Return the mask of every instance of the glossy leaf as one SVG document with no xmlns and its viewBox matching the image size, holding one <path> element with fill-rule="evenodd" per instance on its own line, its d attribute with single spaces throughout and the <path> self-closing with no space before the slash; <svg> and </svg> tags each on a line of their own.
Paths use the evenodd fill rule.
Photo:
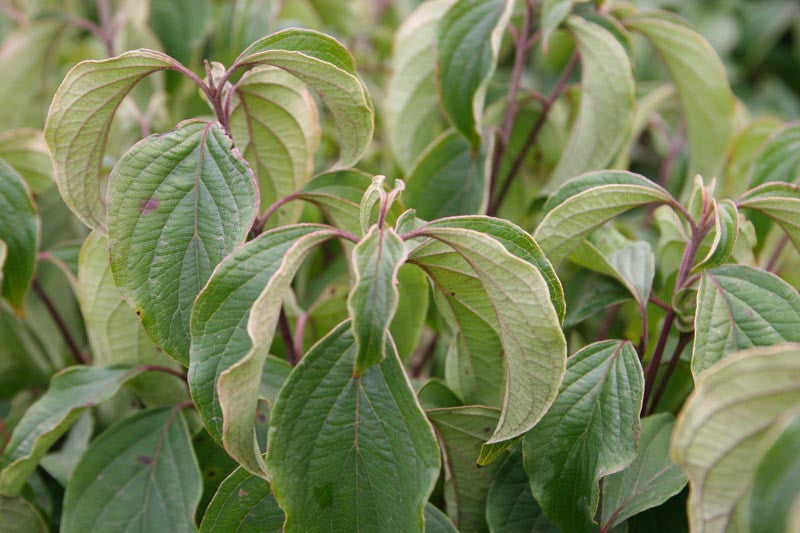
<svg viewBox="0 0 800 533">
<path fill-rule="evenodd" d="M 422 413 L 390 340 L 387 344 L 387 356 L 383 362 L 370 368 L 360 377 L 352 375 L 357 347 L 348 322 L 344 322 L 310 350 L 295 369 L 281 392 L 272 415 L 272 427 L 269 434 L 267 464 L 276 498 L 288 516 L 284 527 L 287 532 L 318 529 L 423 531 L 423 508 L 433 487 L 439 470 L 439 456 L 432 429 Z"/>
<path fill-rule="evenodd" d="M 580 108 L 567 145 L 557 166 L 553 171 L 549 184 L 551 190 L 567 180 L 585 172 L 604 168 L 611 162 L 626 140 L 634 122 L 636 101 L 632 70 L 626 51 L 613 35 L 601 26 L 576 16 L 568 18 L 567 27 L 575 39 L 581 58 L 581 91 Z"/>
<path fill-rule="evenodd" d="M 546 215 L 534 233 L 534 237 L 551 263 L 557 266 L 572 253 L 589 234 L 609 220 L 633 208 L 654 203 L 669 203 L 673 200 L 667 191 L 643 177 L 629 172 L 621 171 L 600 171 L 588 173 L 568 181 L 550 196 L 544 208 Z"/>
<path fill-rule="evenodd" d="M 0 476 L 0 493 L 11 495 L 18 494 L 42 457 L 48 451 L 79 417 L 82 411 L 112 397 L 126 381 L 139 374 L 141 370 L 123 366 L 95 367 L 75 366 L 64 370 L 52 377 L 48 391 L 31 406 L 15 427 L 10 440 L 5 448 Z"/>
<path fill-rule="evenodd" d="M 488 83 L 496 67 L 501 38 L 511 15 L 514 2 L 509 0 L 456 0 L 442 17 L 437 30 L 437 80 L 443 108 L 453 126 L 463 135 L 474 150 L 481 144 L 481 135 L 484 99 Z"/>
<path fill-rule="evenodd" d="M 751 188 L 771 182 L 795 182 L 800 175 L 800 124 L 790 124 L 772 135 L 763 146 L 752 164 L 749 174 L 749 182 Z"/>
<path fill-rule="evenodd" d="M 715 221 L 714 234 L 714 239 L 708 253 L 705 257 L 694 269 L 709 268 L 719 266 L 727 261 L 733 252 L 738 238 L 739 228 L 739 214 L 735 203 L 730 200 L 726 199 L 718 202 L 713 199 Z"/>
<path fill-rule="evenodd" d="M 800 342 L 800 296 L 794 288 L 776 276 L 761 270 L 741 265 L 727 265 L 703 272 L 697 295 L 697 304 L 694 323 L 695 327 L 692 361 L 692 372 L 696 379 L 706 369 L 735 351 L 758 346 L 770 346 L 784 342 Z"/>
<path fill-rule="evenodd" d="M 739 207 L 756 210 L 771 218 L 781 226 L 794 245 L 800 250 L 800 186 L 788 183 L 775 182 L 765 184 L 748 191 L 739 201 Z"/>
<path fill-rule="evenodd" d="M 274 33 L 255 42 L 241 53 L 234 64 L 243 67 L 269 65 L 283 69 L 308 85 L 318 93 L 332 114 L 339 133 L 340 153 L 336 167 L 349 167 L 359 160 L 371 140 L 374 126 L 372 105 L 366 88 L 357 76 L 352 56 L 340 43 L 331 37 L 315 31 L 293 28 Z"/>
<path fill-rule="evenodd" d="M 255 216 L 258 204 L 253 175 L 218 125 L 190 120 L 168 133 L 149 137 L 137 144 L 122 157 L 112 171 L 108 192 L 109 238 L 112 272 L 116 283 L 123 295 L 136 310 L 147 333 L 160 348 L 184 365 L 189 363 L 189 322 L 192 303 L 209 278 L 214 267 L 244 240 Z"/>
<path fill-rule="evenodd" d="M 524 465 L 530 479 L 532 493 L 549 519 L 563 530 L 580 531 L 591 531 L 599 497 L 598 481 L 601 477 L 620 471 L 634 460 L 640 426 L 639 413 L 642 401 L 644 380 L 641 366 L 632 344 L 626 341 L 609 340 L 591 344 L 569 358 L 562 388 L 556 401 L 541 421 L 523 439 Z"/>
<path fill-rule="evenodd" d="M 179 408 L 168 407 L 141 411 L 114 424 L 94 441 L 76 469 L 65 493 L 61 529 L 64 533 L 114 530 L 123 525 L 127 530 L 150 531 L 167 528 L 171 531 L 184 532 L 195 531 L 194 513 L 201 496 L 202 482 L 199 467 L 192 448 L 189 430 Z"/>
<path fill-rule="evenodd" d="M 636 459 L 624 470 L 603 478 L 603 496 L 601 525 L 607 532 L 629 518 L 647 509 L 659 506 L 683 489 L 687 482 L 686 476 L 680 467 L 672 462 L 669 456 L 669 446 L 674 424 L 674 417 L 666 412 L 650 416 L 642 420 L 642 429 Z"/>
<path fill-rule="evenodd" d="M 123 53 L 116 57 L 100 61 L 84 61 L 69 71 L 53 98 L 44 131 L 54 161 L 55 179 L 64 201 L 78 218 L 87 226 L 105 231 L 106 225 L 106 213 L 105 202 L 101 191 L 102 163 L 109 130 L 116 109 L 133 87 L 143 78 L 151 73 L 175 67 L 176 61 L 162 53 L 150 50 L 136 50 Z"/>
<path fill-rule="evenodd" d="M 4 161 L 0 160 L 0 239 L 5 245 L 5 261 L 2 265 L 2 291 L 2 295 L 18 312 L 22 311 L 23 301 L 33 278 L 40 236 L 41 223 L 27 186 L 20 175 Z"/>
<path fill-rule="evenodd" d="M 285 516 L 275 499 L 268 482 L 262 478 L 251 474 L 242 468 L 238 468 L 222 482 L 205 512 L 199 531 L 208 533 L 220 530 L 233 533 L 281 533 Z"/>
<path fill-rule="evenodd" d="M 764 440 L 774 422 L 786 413 L 794 411 L 800 402 L 800 347 L 796 345 L 783 345 L 743 351 L 714 366 L 700 376 L 695 389 L 677 420 L 671 444 L 672 458 L 688 472 L 691 491 L 688 506 L 691 531 L 706 533 L 748 529 L 747 500 L 760 460 L 770 443 Z"/>
</svg>

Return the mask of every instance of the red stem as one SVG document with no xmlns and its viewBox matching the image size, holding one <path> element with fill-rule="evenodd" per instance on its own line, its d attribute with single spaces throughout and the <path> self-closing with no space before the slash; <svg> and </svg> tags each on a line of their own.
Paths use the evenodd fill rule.
<svg viewBox="0 0 800 533">
<path fill-rule="evenodd" d="M 63 320 L 54 304 L 45 292 L 38 279 L 34 278 L 32 285 L 33 290 L 42 301 L 73 356 L 76 362 L 86 365 L 90 364 L 89 358 L 79 347 Z"/>
</svg>

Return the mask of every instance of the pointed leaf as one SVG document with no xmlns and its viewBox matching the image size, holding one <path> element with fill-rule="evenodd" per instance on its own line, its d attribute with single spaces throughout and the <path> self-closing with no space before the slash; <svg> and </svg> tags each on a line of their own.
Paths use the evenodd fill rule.
<svg viewBox="0 0 800 533">
<path fill-rule="evenodd" d="M 0 159 L 0 240 L 6 244 L 5 262 L 2 266 L 2 296 L 18 311 L 22 311 L 23 301 L 33 278 L 40 236 L 41 223 L 27 186 L 20 175 L 4 161 Z"/>
<path fill-rule="evenodd" d="M 210 533 L 216 531 L 224 531 L 234 533 L 281 533 L 285 516 L 274 497 L 269 482 L 258 476 L 253 475 L 240 467 L 228 476 L 220 485 L 206 510 L 199 529 L 200 533 Z"/>
<path fill-rule="evenodd" d="M 692 372 L 695 379 L 706 369 L 735 351 L 758 346 L 770 346 L 784 342 L 800 342 L 800 296 L 794 288 L 773 274 L 757 269 L 741 265 L 727 265 L 703 272 L 697 295 L 697 303 L 694 323 L 695 329 L 692 360 Z"/>
<path fill-rule="evenodd" d="M 773 134 L 763 146 L 751 166 L 749 176 L 749 183 L 751 188 L 770 182 L 795 182 L 800 175 L 800 124 L 790 124 Z"/>
<path fill-rule="evenodd" d="M 745 193 L 738 203 L 739 207 L 751 209 L 761 212 L 775 221 L 782 227 L 794 245 L 800 250 L 800 186 L 789 183 L 772 182 L 764 184 Z"/>
<path fill-rule="evenodd" d="M 636 459 L 624 470 L 611 475 L 603 479 L 602 526 L 608 532 L 629 518 L 647 509 L 659 506 L 683 489 L 687 482 L 687 477 L 679 466 L 673 463 L 669 456 L 669 446 L 674 424 L 674 417 L 668 413 L 660 413 L 643 419 L 641 435 Z"/>
<path fill-rule="evenodd" d="M 28 477 L 48 450 L 69 428 L 78 418 L 83 410 L 111 398 L 125 382 L 140 373 L 140 369 L 121 366 L 95 367 L 75 366 L 64 370 L 51 378 L 49 390 L 31 406 L 17 424 L 5 449 L 0 476 L 0 494 L 17 495 L 24 485 Z"/>
<path fill-rule="evenodd" d="M 311 30 L 293 28 L 277 32 L 254 43 L 240 54 L 236 61 L 238 67 L 269 65 L 283 69 L 308 85 L 317 92 L 330 110 L 339 132 L 340 142 L 340 153 L 336 168 L 351 166 L 357 162 L 371 141 L 374 126 L 372 105 L 366 88 L 356 74 L 352 56 L 339 42 L 327 35 Z"/>
<path fill-rule="evenodd" d="M 166 134 L 148 137 L 129 150 L 115 165 L 110 181 L 108 194 L 109 238 L 112 272 L 116 283 L 123 295 L 136 310 L 147 333 L 159 347 L 184 365 L 188 364 L 189 348 L 189 320 L 192 303 L 218 263 L 244 240 L 255 216 L 258 203 L 254 180 L 251 173 L 218 125 L 189 120 Z"/>
<path fill-rule="evenodd" d="M 713 200 L 715 220 L 715 228 L 714 239 L 707 255 L 699 264 L 695 266 L 695 270 L 699 270 L 705 268 L 712 268 L 720 265 L 726 262 L 733 252 L 738 238 L 739 226 L 739 214 L 735 203 L 728 199 L 719 201 Z"/>
<path fill-rule="evenodd" d="M 381 364 L 369 368 L 360 378 L 352 375 L 356 346 L 349 322 L 344 322 L 309 351 L 294 370 L 280 394 L 273 413 L 268 445 L 267 463 L 276 498 L 287 514 L 285 531 L 290 532 L 314 529 L 423 531 L 423 508 L 438 476 L 439 457 L 434 434 L 420 409 L 390 340 L 387 344 L 387 356 Z"/>
<path fill-rule="evenodd" d="M 168 407 L 141 411 L 114 424 L 97 438 L 77 467 L 65 493 L 61 529 L 64 533 L 115 530 L 123 524 L 127 530 L 152 531 L 167 528 L 171 531 L 182 532 L 195 531 L 194 514 L 202 493 L 201 474 L 192 446 L 188 427 L 178 407 Z"/>
<path fill-rule="evenodd" d="M 578 531 L 591 531 L 599 497 L 598 481 L 601 477 L 621 470 L 634 460 L 639 430 L 639 414 L 643 393 L 643 372 L 631 342 L 611 340 L 591 344 L 569 358 L 563 384 L 558 398 L 542 420 L 523 439 L 524 464 L 531 481 L 532 492 L 548 518 L 563 530 Z"/>
<path fill-rule="evenodd" d="M 160 52 L 142 49 L 126 52 L 116 57 L 100 61 L 83 61 L 69 71 L 53 98 L 44 131 L 53 158 L 55 169 L 55 178 L 64 201 L 78 218 L 87 226 L 105 231 L 106 225 L 106 210 L 101 191 L 102 163 L 109 130 L 116 109 L 128 93 L 142 78 L 156 71 L 174 68 L 176 64 L 172 58 Z"/>
<path fill-rule="evenodd" d="M 575 39 L 580 53 L 582 70 L 581 77 L 582 82 L 580 108 L 567 145 L 557 166 L 553 171 L 549 184 L 551 190 L 567 180 L 585 172 L 605 168 L 613 159 L 624 143 L 633 125 L 636 104 L 633 75 L 626 51 L 613 35 L 601 26 L 572 15 L 568 20 L 567 27 Z"/>
<path fill-rule="evenodd" d="M 800 345 L 781 345 L 743 351 L 716 365 L 700 376 L 695 389 L 677 420 L 671 444 L 672 459 L 684 468 L 689 475 L 690 493 L 688 507 L 691 530 L 702 533 L 747 529 L 747 500 L 759 462 L 771 442 L 765 437 L 777 419 L 789 412 L 794 412 L 800 403 Z"/>
<path fill-rule="evenodd" d="M 457 0 L 442 17 L 437 30 L 437 77 L 442 106 L 454 127 L 466 138 L 473 150 L 480 146 L 484 101 L 487 85 L 496 67 L 501 39 L 511 15 L 514 2 L 510 0 Z"/>
</svg>

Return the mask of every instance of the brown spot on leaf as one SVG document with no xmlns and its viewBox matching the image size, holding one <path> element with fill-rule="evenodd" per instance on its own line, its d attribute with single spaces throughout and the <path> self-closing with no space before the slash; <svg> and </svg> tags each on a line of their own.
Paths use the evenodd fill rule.
<svg viewBox="0 0 800 533">
<path fill-rule="evenodd" d="M 152 463 L 152 459 L 150 457 L 141 455 L 137 457 L 137 461 L 142 464 L 148 465 Z"/>
<path fill-rule="evenodd" d="M 242 489 L 240 489 L 238 493 L 240 498 L 243 498 L 247 496 L 248 494 L 248 492 L 246 490 Z"/>
<path fill-rule="evenodd" d="M 140 212 L 143 214 L 147 214 L 153 211 L 158 207 L 160 203 L 158 199 L 152 198 L 141 202 L 140 207 Z"/>
<path fill-rule="evenodd" d="M 264 414 L 260 413 L 257 416 L 258 421 L 262 423 L 266 422 L 266 417 Z"/>
</svg>

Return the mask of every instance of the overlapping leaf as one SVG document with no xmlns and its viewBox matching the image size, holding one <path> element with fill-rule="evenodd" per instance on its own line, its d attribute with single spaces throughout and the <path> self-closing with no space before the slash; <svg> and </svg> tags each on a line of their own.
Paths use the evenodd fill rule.
<svg viewBox="0 0 800 533">
<path fill-rule="evenodd" d="M 760 212 L 777 222 L 784 230 L 795 246 L 800 250 L 800 186 L 789 183 L 773 182 L 775 183 L 766 183 L 747 192 L 739 201 L 739 207 L 752 209 Z"/>
<path fill-rule="evenodd" d="M 800 124 L 790 124 L 772 135 L 764 145 L 753 162 L 749 174 L 749 182 L 751 188 L 770 182 L 794 182 L 800 175 Z"/>
<path fill-rule="evenodd" d="M 18 312 L 22 310 L 23 301 L 33 278 L 37 251 L 39 244 L 41 223 L 27 186 L 20 175 L 4 161 L 0 159 L 0 239 L 5 245 L 4 262 L 0 267 L 3 271 L 0 280 L 2 289 L 1 294 Z"/>
<path fill-rule="evenodd" d="M 228 476 L 220 485 L 205 512 L 199 531 L 203 533 L 209 533 L 222 530 L 234 533 L 252 532 L 273 533 L 281 532 L 285 516 L 275 499 L 269 483 L 262 478 L 251 474 L 240 467 Z"/>
<path fill-rule="evenodd" d="M 19 173 L 25 180 L 32 191 L 36 194 L 42 193 L 54 186 L 53 175 L 53 168 L 46 142 L 41 131 L 33 129 L 24 128 L 3 132 L 0 136 L 0 157 Z"/>
<path fill-rule="evenodd" d="M 739 214 L 735 203 L 730 200 L 726 199 L 719 201 L 713 200 L 714 218 L 715 223 L 714 232 L 714 239 L 706 257 L 695 267 L 696 269 L 717 267 L 726 262 L 733 252 L 738 238 L 739 228 Z"/>
</svg>

